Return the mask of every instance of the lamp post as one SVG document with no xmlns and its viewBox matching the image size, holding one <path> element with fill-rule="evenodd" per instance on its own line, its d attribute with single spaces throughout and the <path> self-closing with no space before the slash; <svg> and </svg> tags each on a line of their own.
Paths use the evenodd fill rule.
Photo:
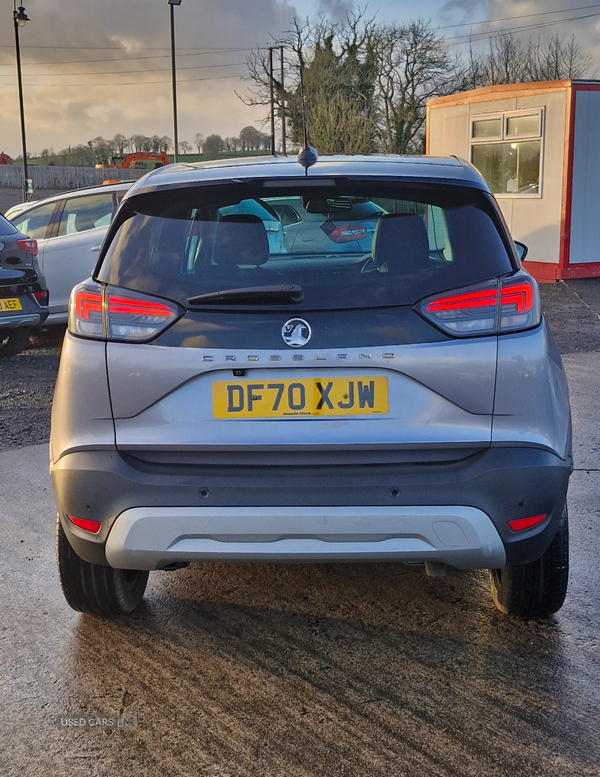
<svg viewBox="0 0 600 777">
<path fill-rule="evenodd" d="M 20 109 L 23 159 L 23 200 L 25 201 L 27 197 L 27 187 L 28 173 L 26 143 L 23 95 L 20 54 L 19 35 L 19 27 L 23 27 L 29 19 L 26 14 L 23 6 L 16 7 L 16 0 L 14 0 L 14 5 L 13 16 L 15 35 L 16 57 L 18 82 Z"/>
<path fill-rule="evenodd" d="M 181 0 L 168 0 L 170 8 L 171 49 L 172 73 L 173 110 L 174 134 L 174 162 L 178 162 L 178 135 L 177 112 L 176 81 L 175 39 L 174 16 L 174 5 L 181 5 Z"/>
</svg>

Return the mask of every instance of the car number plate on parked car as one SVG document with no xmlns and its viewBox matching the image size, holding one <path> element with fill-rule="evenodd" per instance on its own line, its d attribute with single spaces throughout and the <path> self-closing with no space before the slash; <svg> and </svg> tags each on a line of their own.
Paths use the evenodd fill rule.
<svg viewBox="0 0 600 777">
<path fill-rule="evenodd" d="M 235 381 L 214 382 L 213 387 L 213 416 L 219 419 L 242 418 L 299 417 L 386 414 L 388 410 L 388 400 L 387 377 L 365 377 L 357 378 L 321 378 L 286 380 Z"/>
<path fill-rule="evenodd" d="M 23 309 L 22 308 L 20 300 L 16 298 L 10 298 L 6 299 L 0 299 L 0 311 L 5 312 L 19 311 Z"/>
</svg>

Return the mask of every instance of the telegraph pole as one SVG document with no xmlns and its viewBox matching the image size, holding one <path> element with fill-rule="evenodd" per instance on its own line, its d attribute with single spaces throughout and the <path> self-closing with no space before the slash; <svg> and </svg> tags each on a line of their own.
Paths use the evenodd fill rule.
<svg viewBox="0 0 600 777">
<path fill-rule="evenodd" d="M 22 79 L 19 36 L 19 27 L 24 26 L 29 19 L 25 13 L 25 10 L 21 5 L 17 12 L 16 1 L 13 16 L 15 35 L 16 58 L 17 68 L 19 99 L 22 141 L 23 163 L 23 202 L 27 201 L 28 189 L 28 172 L 26 142 Z"/>
<path fill-rule="evenodd" d="M 269 46 L 269 68 L 270 90 L 270 116 L 271 132 L 270 137 L 271 155 L 276 156 L 275 143 L 275 117 L 274 94 L 274 85 L 273 48 Z"/>
<path fill-rule="evenodd" d="M 282 143 L 282 152 L 283 156 L 287 156 L 286 149 L 286 130 L 285 107 L 284 75 L 284 47 L 280 45 L 280 70 L 281 92 L 281 121 Z"/>
<path fill-rule="evenodd" d="M 178 162 L 178 123 L 177 119 L 176 68 L 175 39 L 174 6 L 181 4 L 181 0 L 168 0 L 170 11 L 171 50 L 172 87 L 173 109 L 174 139 L 174 162 Z"/>
</svg>

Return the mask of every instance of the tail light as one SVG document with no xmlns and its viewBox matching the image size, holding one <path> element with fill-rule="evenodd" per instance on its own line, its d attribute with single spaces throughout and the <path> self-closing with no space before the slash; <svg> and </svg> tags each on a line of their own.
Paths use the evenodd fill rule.
<svg viewBox="0 0 600 777">
<path fill-rule="evenodd" d="M 69 330 L 72 334 L 88 338 L 121 341 L 146 342 L 154 338 L 177 320 L 184 312 L 176 303 L 152 296 L 114 287 L 103 287 L 92 281 L 87 281 L 73 288 L 69 305 Z"/>
<path fill-rule="evenodd" d="M 367 230 L 365 226 L 338 225 L 333 231 L 329 233 L 328 237 L 334 242 L 339 244 L 367 239 Z"/>
<path fill-rule="evenodd" d="M 34 297 L 41 306 L 48 306 L 49 302 L 49 292 L 46 290 L 38 290 L 33 293 Z"/>
<path fill-rule="evenodd" d="M 416 308 L 418 312 L 436 326 L 449 334 L 460 337 L 479 336 L 520 331 L 532 328 L 541 322 L 541 312 L 538 287 L 532 278 L 521 275 L 516 278 L 499 279 L 477 286 L 455 291 L 449 295 L 432 297 L 421 302 Z"/>
<path fill-rule="evenodd" d="M 24 253 L 28 255 L 35 256 L 38 254 L 38 244 L 36 240 L 28 238 L 29 239 L 17 240 L 16 243 Z"/>
</svg>

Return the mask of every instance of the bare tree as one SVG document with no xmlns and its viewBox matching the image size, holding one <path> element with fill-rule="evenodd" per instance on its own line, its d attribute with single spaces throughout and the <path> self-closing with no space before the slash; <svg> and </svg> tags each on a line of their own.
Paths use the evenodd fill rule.
<svg viewBox="0 0 600 777">
<path fill-rule="evenodd" d="M 489 41 L 489 49 L 484 66 L 484 81 L 486 85 L 518 83 L 529 80 L 528 73 L 528 51 L 522 40 L 509 33 L 501 33 Z"/>
<path fill-rule="evenodd" d="M 510 33 L 501 33 L 491 39 L 487 55 L 475 59 L 475 65 L 471 61 L 469 69 L 470 88 L 489 85 L 580 78 L 586 75 L 592 64 L 591 54 L 583 52 L 572 36 L 566 43 L 563 37 L 555 35 L 544 45 L 540 39 L 535 40 L 529 39 L 527 44 Z"/>
<path fill-rule="evenodd" d="M 340 92 L 334 92 L 330 97 L 318 96 L 311 107 L 311 123 L 310 127 L 311 141 L 315 143 L 318 149 L 322 149 L 327 152 L 331 148 L 335 153 L 350 154 L 368 154 L 373 152 L 373 126 L 365 121 L 353 98 Z"/>
<path fill-rule="evenodd" d="M 202 134 L 198 133 L 196 133 L 193 137 L 193 141 L 197 149 L 198 154 L 202 153 L 202 149 L 204 141 L 204 138 Z"/>
<path fill-rule="evenodd" d="M 192 150 L 192 145 L 190 142 L 183 140 L 185 141 L 178 141 L 179 151 L 182 154 L 189 154 Z"/>
<path fill-rule="evenodd" d="M 581 78 L 586 75 L 592 64 L 592 58 L 590 53 L 583 53 L 573 36 L 565 43 L 563 38 L 556 33 L 544 47 L 539 39 L 534 43 L 529 41 L 527 61 L 527 80 L 536 81 L 571 79 Z"/>
<path fill-rule="evenodd" d="M 131 148 L 133 152 L 140 152 L 144 150 L 143 147 L 145 139 L 145 136 L 138 134 L 133 134 L 129 139 L 129 143 Z"/>
<path fill-rule="evenodd" d="M 285 111 L 290 140 L 297 145 L 303 144 L 305 119 L 310 142 L 318 147 L 321 153 L 341 153 L 346 142 L 340 143 L 341 133 L 330 131 L 335 123 L 348 120 L 355 126 L 362 121 L 364 139 L 366 127 L 371 129 L 370 151 L 375 150 L 375 124 L 373 95 L 374 81 L 373 64 L 374 60 L 370 46 L 374 22 L 363 18 L 363 11 L 349 14 L 345 23 L 336 24 L 323 20 L 313 26 L 307 21 L 293 20 L 291 33 L 282 41 L 276 43 L 286 45 L 288 69 L 286 78 L 288 85 L 285 90 L 276 74 L 273 79 L 276 115 Z M 243 99 L 247 104 L 267 106 L 270 101 L 271 80 L 267 53 L 258 50 L 247 59 L 249 79 L 253 84 L 249 96 Z M 306 97 L 303 111 L 303 91 Z M 336 110 L 343 112 L 335 117 Z"/>
<path fill-rule="evenodd" d="M 237 152 L 239 149 L 243 147 L 239 137 L 226 137 L 224 141 L 227 152 L 233 153 Z"/>
<path fill-rule="evenodd" d="M 203 148 L 204 158 L 207 159 L 217 159 L 224 149 L 224 142 L 221 136 L 216 134 L 212 134 L 206 138 Z"/>
<path fill-rule="evenodd" d="M 123 134 L 117 133 L 112 140 L 114 152 L 120 156 L 124 154 L 129 147 L 129 141 Z"/>
<path fill-rule="evenodd" d="M 459 91 L 464 87 L 465 79 L 464 66 L 458 58 L 452 58 L 447 49 L 444 42 L 427 22 L 418 20 L 407 24 L 395 24 L 383 25 L 378 29 L 377 52 L 377 98 L 380 111 L 379 133 L 382 149 L 388 153 L 406 153 L 422 152 L 427 99 Z"/>
<path fill-rule="evenodd" d="M 243 150 L 249 152 L 260 149 L 261 146 L 262 134 L 259 130 L 250 125 L 242 129 L 239 134 L 239 141 Z"/>
</svg>

